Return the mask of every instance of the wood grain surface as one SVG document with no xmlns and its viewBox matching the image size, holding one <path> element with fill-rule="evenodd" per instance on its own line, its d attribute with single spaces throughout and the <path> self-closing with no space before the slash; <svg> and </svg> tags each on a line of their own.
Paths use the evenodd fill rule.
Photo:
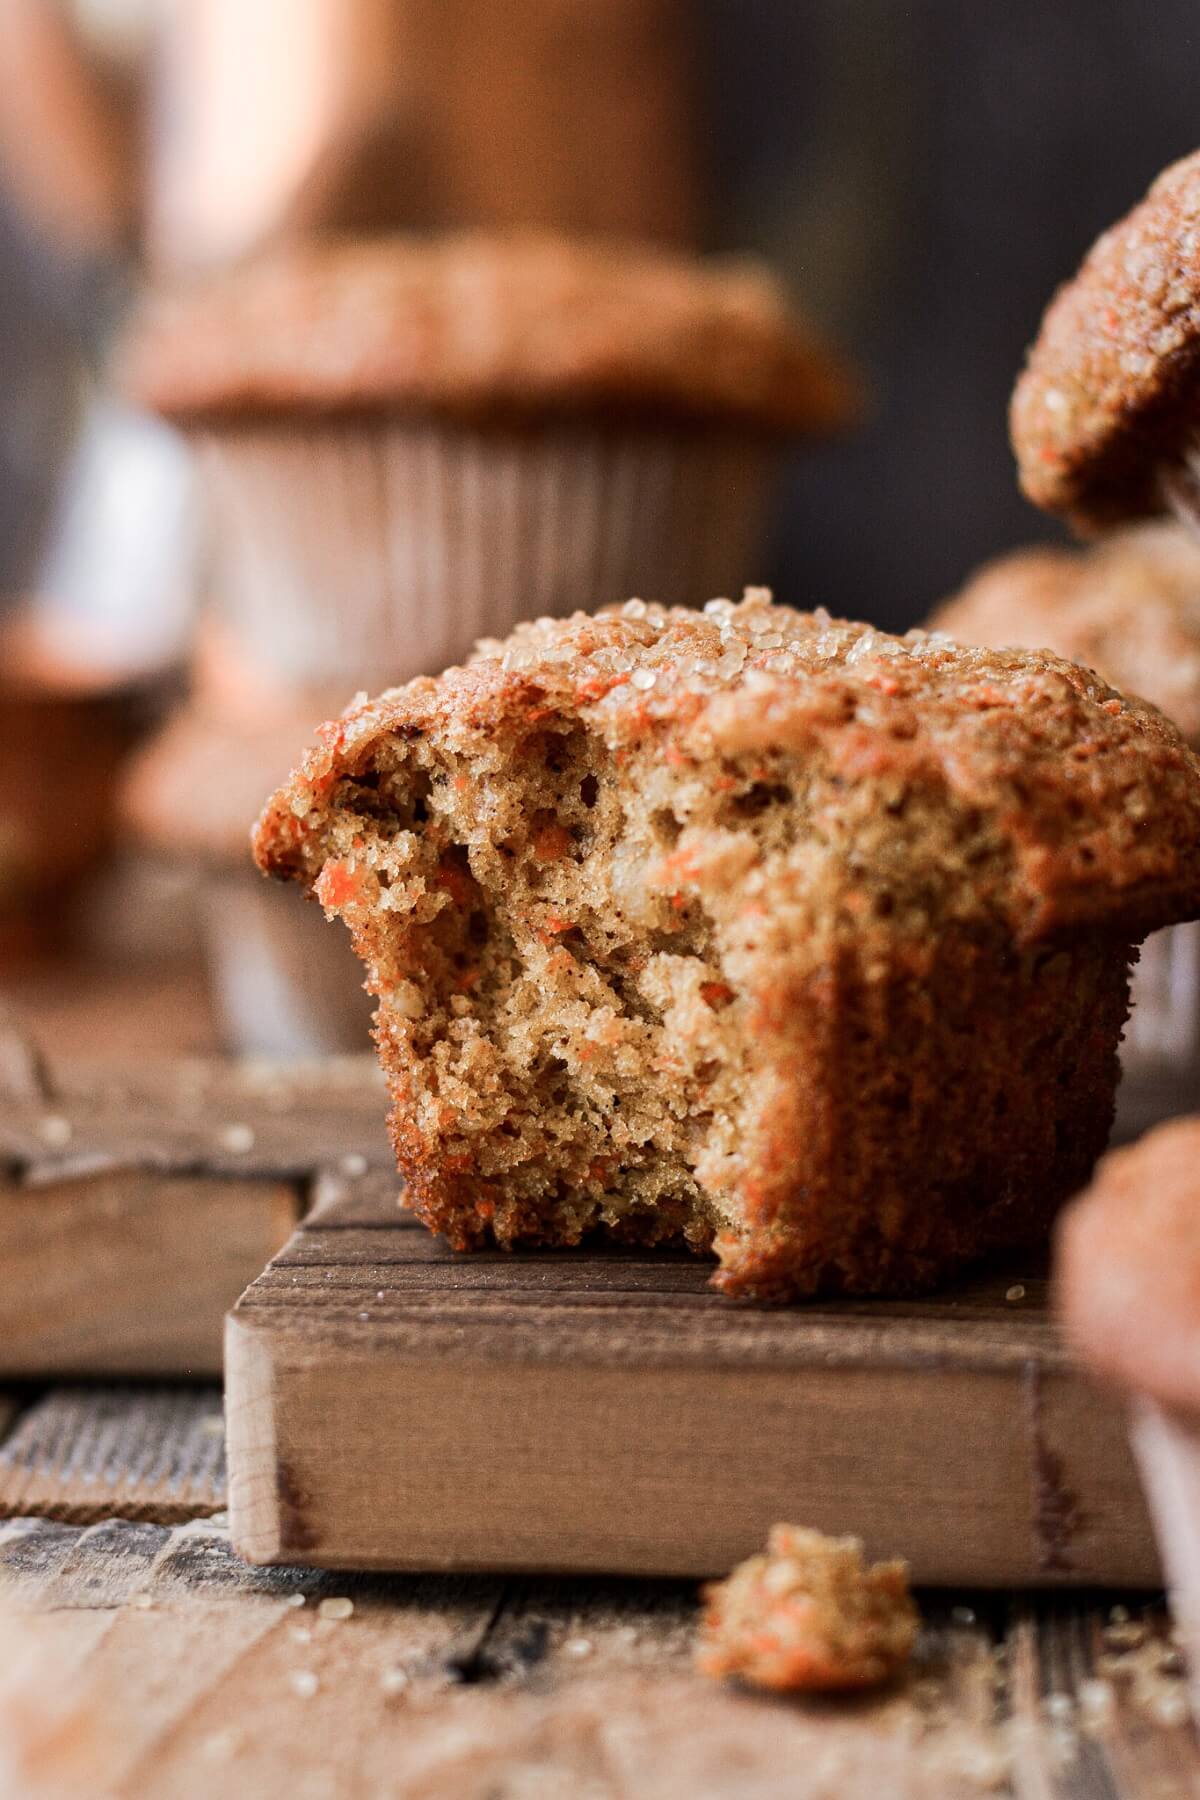
<svg viewBox="0 0 1200 1800">
<path fill-rule="evenodd" d="M 573 1252 L 459 1257 L 397 1213 L 389 1180 L 373 1173 L 324 1180 L 317 1208 L 233 1310 L 226 1337 L 231 1515 L 235 1543 L 251 1559 L 329 1567 L 596 1570 L 649 1576 L 714 1574 L 757 1546 L 778 1517 L 862 1536 L 872 1550 L 907 1555 L 919 1580 L 942 1584 L 1156 1583 L 1158 1564 L 1120 1410 L 1073 1369 L 1048 1316 L 1042 1275 L 1011 1270 L 924 1300 L 772 1308 L 727 1304 L 708 1290 L 706 1264 L 666 1253 Z"/>
<path fill-rule="evenodd" d="M 194 1800 L 231 1792 L 262 1800 L 553 1799 L 690 1800 L 788 1795 L 800 1800 L 955 1800 L 986 1793 L 1021 1800 L 1195 1800 L 1200 1777 L 1179 1653 L 1160 1602 L 1123 1594 L 922 1594 L 924 1625 L 912 1671 L 894 1687 L 856 1700 L 778 1700 L 703 1681 L 691 1671 L 698 1598 L 693 1582 L 437 1574 L 347 1574 L 248 1566 L 235 1555 L 223 1516 L 199 1517 L 220 1496 L 217 1391 L 158 1387 L 55 1390 L 0 1413 L 0 1467 L 41 1468 L 44 1507 L 86 1480 L 89 1510 L 74 1519 L 0 1516 L 0 1800 Z M 11 1485 L 0 1494 L 0 1514 L 23 1494 Z"/>
<path fill-rule="evenodd" d="M 436 1576 L 338 1576 L 245 1567 L 218 1521 L 168 1528 L 117 1520 L 84 1529 L 31 1518 L 0 1525 L 0 1653 L 0 1698 L 0 1795 L 5 1799 L 184 1800 L 234 1792 L 265 1800 L 532 1796 L 675 1800 L 790 1795 L 805 1800 L 943 1800 L 984 1793 L 1030 1800 L 1179 1800 L 1196 1793 L 1200 1770 L 1167 1621 L 1156 1606 L 1113 1619 L 1110 1603 L 925 1599 L 926 1621 L 910 1678 L 859 1701 L 786 1701 L 710 1684 L 691 1671 L 697 1598 L 691 1584 Z"/>
<path fill-rule="evenodd" d="M 167 1525 L 221 1512 L 225 1503 L 225 1460 L 221 1394 L 217 1388 L 133 1387 L 56 1388 L 35 1400 L 15 1418 L 0 1411 L 0 1430 L 10 1427 L 0 1447 L 0 1517 L 32 1515 L 88 1526 L 117 1514 L 127 1519 Z"/>
</svg>

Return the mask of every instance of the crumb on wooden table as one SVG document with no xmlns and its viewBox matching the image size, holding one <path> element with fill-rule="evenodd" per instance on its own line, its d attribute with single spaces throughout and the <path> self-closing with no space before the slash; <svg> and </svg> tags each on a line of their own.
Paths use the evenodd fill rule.
<svg viewBox="0 0 1200 1800">
<path fill-rule="evenodd" d="M 786 1524 L 776 1524 L 770 1531 L 767 1551 L 740 1563 L 725 1581 L 708 1585 L 697 1660 L 699 1671 L 715 1678 L 734 1676 L 753 1686 L 779 1691 L 815 1691 L 858 1689 L 882 1683 L 906 1665 L 917 1636 L 920 1617 L 909 1593 L 907 1565 L 899 1560 L 866 1564 L 860 1539 L 836 1538 Z"/>
</svg>

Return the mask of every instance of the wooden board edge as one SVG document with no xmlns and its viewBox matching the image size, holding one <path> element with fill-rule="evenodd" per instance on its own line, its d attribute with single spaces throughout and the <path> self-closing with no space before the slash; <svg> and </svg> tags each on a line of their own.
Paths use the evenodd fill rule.
<svg viewBox="0 0 1200 1800">
<path fill-rule="evenodd" d="M 0 1380 L 66 1380 L 97 1377 L 219 1379 L 222 1372 L 222 1316 L 239 1284 L 256 1274 L 296 1234 L 304 1199 L 299 1184 L 273 1179 L 160 1171 L 142 1172 L 127 1185 L 107 1170 L 96 1170 L 38 1189 L 0 1184 L 0 1260 L 9 1282 L 0 1299 Z M 215 1257 L 198 1225 L 194 1198 L 210 1190 L 220 1216 L 241 1235 L 222 1241 Z M 165 1282 L 173 1300 L 145 1312 L 138 1295 L 159 1295 Z"/>
<path fill-rule="evenodd" d="M 230 1514 L 234 1544 L 250 1560 L 324 1567 L 705 1577 L 757 1547 L 777 1516 L 865 1537 L 873 1554 L 907 1554 L 919 1582 L 935 1585 L 1070 1587 L 1099 1582 L 1147 1588 L 1161 1584 L 1157 1558 L 1119 1408 L 1073 1372 L 1023 1370 L 717 1369 L 704 1374 L 657 1364 L 620 1370 L 596 1365 L 471 1364 L 390 1356 L 365 1333 L 329 1346 L 249 1307 L 231 1316 L 227 1330 Z M 707 1507 L 727 1512 L 714 1526 Z"/>
<path fill-rule="evenodd" d="M 227 1507 L 231 1540 L 238 1553 L 249 1563 L 270 1564 L 288 1560 L 286 1543 L 288 1472 L 280 1467 L 276 1450 L 274 1360 L 270 1334 L 257 1328 L 256 1320 L 240 1316 L 235 1309 L 226 1315 L 224 1330 L 224 1402 L 227 1470 Z"/>
</svg>

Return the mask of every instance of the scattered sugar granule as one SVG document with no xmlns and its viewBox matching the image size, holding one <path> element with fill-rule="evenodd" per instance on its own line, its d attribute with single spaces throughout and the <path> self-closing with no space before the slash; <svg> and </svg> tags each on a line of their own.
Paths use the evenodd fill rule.
<svg viewBox="0 0 1200 1800">
<path fill-rule="evenodd" d="M 319 1679 L 314 1672 L 307 1670 L 297 1670 L 292 1672 L 289 1678 L 289 1684 L 296 1695 L 301 1698 L 311 1698 L 318 1692 L 320 1684 Z"/>
<path fill-rule="evenodd" d="M 245 1154 L 254 1148 L 255 1134 L 251 1127 L 243 1123 L 231 1123 L 220 1132 L 220 1143 L 222 1148 L 231 1154 Z"/>
<path fill-rule="evenodd" d="M 410 1684 L 410 1678 L 405 1670 L 395 1666 L 384 1671 L 380 1679 L 380 1686 L 385 1695 L 393 1696 L 404 1692 Z"/>
<path fill-rule="evenodd" d="M 1156 1722 L 1165 1726 L 1179 1726 L 1186 1723 L 1191 1713 L 1186 1695 L 1180 1688 L 1164 1688 L 1148 1697 L 1145 1709 Z"/>
<path fill-rule="evenodd" d="M 300 1592 L 294 1592 L 287 1597 L 286 1603 L 289 1607 L 296 1608 L 303 1608 L 306 1604 L 306 1597 L 304 1593 Z"/>
<path fill-rule="evenodd" d="M 351 1178 L 357 1178 L 366 1174 L 368 1169 L 368 1160 L 361 1152 L 349 1152 L 340 1159 L 339 1167 L 342 1174 Z"/>
<path fill-rule="evenodd" d="M 1094 1725 L 1103 1723 L 1112 1716 L 1115 1704 L 1114 1690 L 1109 1682 L 1098 1678 L 1089 1678 L 1079 1683 L 1078 1696 L 1080 1713 L 1085 1722 Z"/>
<path fill-rule="evenodd" d="M 568 1640 L 564 1646 L 564 1653 L 569 1656 L 580 1659 L 590 1656 L 593 1650 L 593 1643 L 587 1638 L 580 1637 Z"/>
<path fill-rule="evenodd" d="M 348 1597 L 342 1596 L 332 1596 L 320 1600 L 317 1610 L 319 1617 L 326 1620 L 337 1621 L 348 1619 L 354 1613 L 354 1601 Z"/>
<path fill-rule="evenodd" d="M 52 1115 L 42 1117 L 38 1127 L 39 1135 L 48 1146 L 60 1149 L 70 1142 L 73 1136 L 73 1127 L 69 1119 L 61 1115 Z"/>
<path fill-rule="evenodd" d="M 1006 1289 L 1005 1300 L 1011 1303 L 1015 1303 L 1020 1301 L 1026 1297 L 1026 1289 L 1024 1285 L 1020 1284 L 1015 1284 Z"/>
</svg>

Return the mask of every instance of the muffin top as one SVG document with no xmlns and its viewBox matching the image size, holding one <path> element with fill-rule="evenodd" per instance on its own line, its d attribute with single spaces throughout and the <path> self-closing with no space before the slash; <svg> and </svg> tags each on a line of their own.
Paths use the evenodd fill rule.
<svg viewBox="0 0 1200 1800">
<path fill-rule="evenodd" d="M 803 873 L 817 914 L 864 929 L 864 912 L 888 930 L 925 930 L 935 914 L 1001 922 L 1020 941 L 1033 942 L 1079 925 L 1102 922 L 1130 939 L 1200 911 L 1200 764 L 1172 725 L 1156 711 L 1123 697 L 1086 670 L 1044 652 L 964 648 L 943 635 L 914 632 L 902 637 L 773 604 L 765 590 L 751 590 L 740 604 L 715 599 L 701 612 L 631 601 L 616 611 L 524 625 L 503 643 L 485 641 L 472 664 L 388 692 L 322 728 L 319 743 L 262 815 L 255 840 L 259 865 L 279 875 L 319 876 L 322 817 L 341 778 L 366 770 L 384 740 L 428 735 L 446 756 L 475 755 L 525 734 L 580 725 L 597 738 L 617 775 L 649 757 L 681 786 L 720 782 L 724 759 L 791 755 L 801 775 L 786 797 L 794 837 L 815 847 Z"/>
<path fill-rule="evenodd" d="M 1166 1405 L 1200 1411 L 1200 1117 L 1186 1117 L 1159 1126 L 1134 1145 L 1110 1153 L 1100 1165 L 1091 1187 L 1066 1211 L 1059 1224 L 1056 1271 L 1058 1298 L 1067 1334 L 1093 1367 L 1123 1388 L 1148 1393 Z"/>
<path fill-rule="evenodd" d="M 135 402 L 177 419 L 238 420 L 277 415 L 320 415 L 402 409 L 488 421 L 596 414 L 716 422 L 769 432 L 817 432 L 843 425 L 857 409 L 857 386 L 848 370 L 789 308 L 779 283 L 755 261 L 702 262 L 640 246 L 533 235 L 471 235 L 330 242 L 296 248 L 206 281 L 147 298 L 118 356 L 118 379 Z"/>
<path fill-rule="evenodd" d="M 1185 531 L 1170 525 L 1153 523 L 1127 529 L 1085 551 L 1042 547 L 1021 550 L 987 564 L 930 618 L 929 625 L 965 642 L 999 648 L 1008 645 L 1043 646 L 1099 672 L 1104 679 L 1155 704 L 1173 720 L 1191 745 L 1200 747 L 1200 548 Z"/>
<path fill-rule="evenodd" d="M 1200 365 L 1200 155 L 1198 151 L 1162 172 L 1141 204 L 1095 242 L 1074 279 L 1062 286 L 1050 304 L 1013 395 L 1010 422 L 1022 489 L 1035 504 L 1065 516 L 1084 533 L 1165 510 L 1160 471 L 1180 461 L 1196 429 L 1196 386 Z"/>
</svg>

